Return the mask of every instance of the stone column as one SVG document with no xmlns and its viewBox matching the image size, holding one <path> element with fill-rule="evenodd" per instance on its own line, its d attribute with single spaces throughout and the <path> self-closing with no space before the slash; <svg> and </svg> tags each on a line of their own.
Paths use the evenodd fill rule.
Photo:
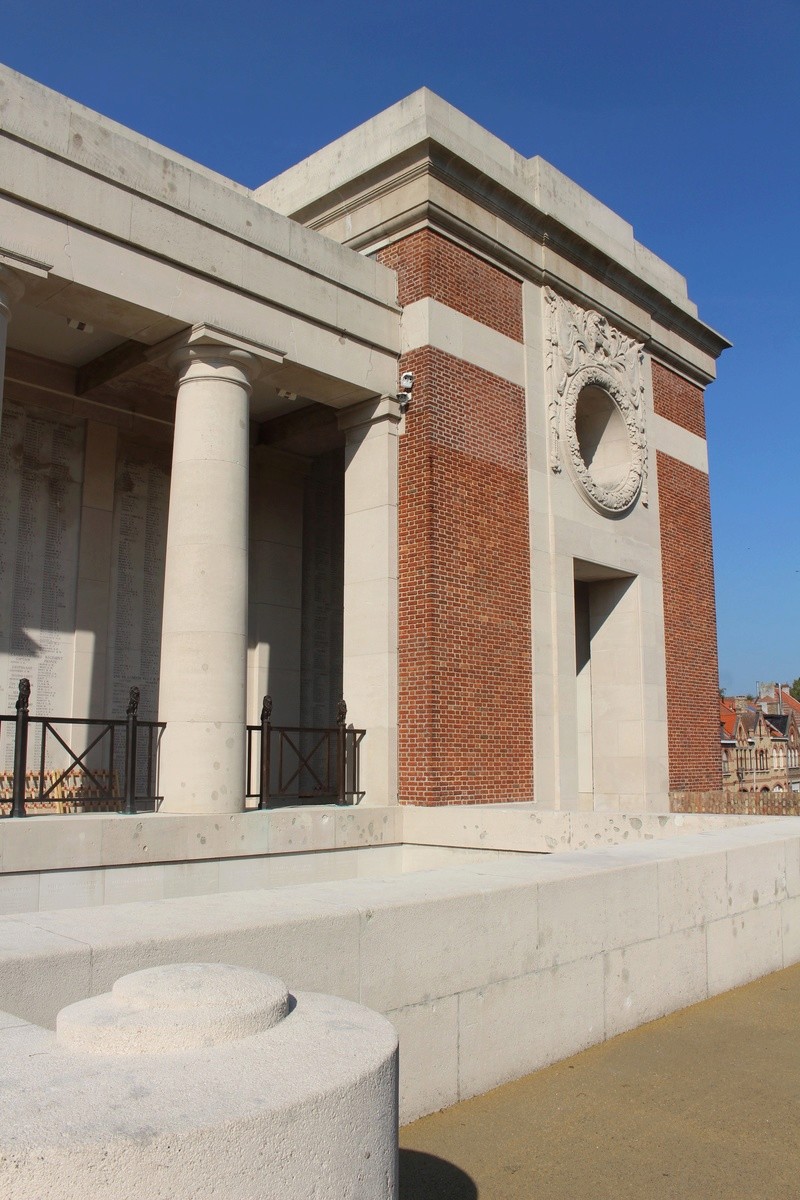
<svg viewBox="0 0 800 1200">
<path fill-rule="evenodd" d="M 259 364 L 254 354 L 224 344 L 200 342 L 178 349 L 169 360 L 179 371 L 165 572 L 159 715 L 167 724 L 161 747 L 160 786 L 165 811 L 241 812 L 245 802 L 247 609 L 248 605 L 248 500 L 249 392 Z"/>
<path fill-rule="evenodd" d="M 339 425 L 346 432 L 345 471 L 344 590 L 344 642 L 343 693 L 348 706 L 347 723 L 368 730 L 362 746 L 361 783 L 368 805 L 397 803 L 398 530 L 397 525 L 399 404 L 393 396 L 356 405 L 340 414 Z"/>
<path fill-rule="evenodd" d="M 4 377 L 7 334 L 7 327 L 13 305 L 21 298 L 24 290 L 23 282 L 15 272 L 0 264 L 0 426 L 2 422 L 3 383 Z"/>
</svg>

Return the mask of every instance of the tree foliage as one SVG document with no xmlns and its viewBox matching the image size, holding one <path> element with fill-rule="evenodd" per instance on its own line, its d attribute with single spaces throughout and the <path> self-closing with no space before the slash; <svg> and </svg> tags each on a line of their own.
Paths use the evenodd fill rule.
<svg viewBox="0 0 800 1200">
<path fill-rule="evenodd" d="M 800 701 L 800 677 L 795 679 L 790 688 L 790 693 L 796 700 Z"/>
</svg>

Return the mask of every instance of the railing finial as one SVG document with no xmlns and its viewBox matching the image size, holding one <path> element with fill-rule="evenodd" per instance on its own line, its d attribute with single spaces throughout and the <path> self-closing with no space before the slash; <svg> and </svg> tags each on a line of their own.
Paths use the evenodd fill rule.
<svg viewBox="0 0 800 1200">
<path fill-rule="evenodd" d="M 29 678 L 20 678 L 18 686 L 18 696 L 15 707 L 17 711 L 23 710 L 27 713 L 31 691 L 31 686 Z"/>
<path fill-rule="evenodd" d="M 126 710 L 126 715 L 130 716 L 138 714 L 138 708 L 140 700 L 140 689 L 136 686 L 131 686 L 129 693 L 129 701 Z"/>
<path fill-rule="evenodd" d="M 347 714 L 347 705 L 343 697 L 342 697 L 337 704 L 336 721 L 337 726 L 345 725 Z"/>
<path fill-rule="evenodd" d="M 271 717 L 273 705 L 273 701 L 271 695 L 267 694 L 263 698 L 261 714 L 261 722 L 269 721 Z"/>
</svg>

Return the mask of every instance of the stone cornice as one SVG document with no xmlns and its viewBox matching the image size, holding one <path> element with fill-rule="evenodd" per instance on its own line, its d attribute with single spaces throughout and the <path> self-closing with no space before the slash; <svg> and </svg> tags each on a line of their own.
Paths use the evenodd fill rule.
<svg viewBox="0 0 800 1200">
<path fill-rule="evenodd" d="M 385 396 L 372 400 L 364 401 L 351 406 L 341 411 L 338 415 L 338 428 L 343 431 L 366 425 L 372 426 L 377 424 L 386 423 L 392 426 L 399 424 L 402 414 L 400 404 L 397 398 L 393 396 Z"/>
<path fill-rule="evenodd" d="M 481 172 L 443 143 L 426 138 L 387 161 L 364 172 L 331 195 L 319 198 L 293 213 L 293 218 L 323 232 L 345 221 L 354 230 L 344 243 L 363 253 L 372 253 L 422 228 L 432 228 L 498 264 L 518 278 L 553 288 L 574 301 L 596 308 L 645 344 L 651 353 L 703 385 L 713 379 L 713 368 L 708 370 L 659 336 L 659 329 L 672 334 L 713 361 L 730 345 L 728 340 L 700 320 L 688 298 L 682 304 L 551 214 L 542 212 L 532 200 Z M 575 286 L 574 274 L 587 276 L 625 301 L 621 311 L 595 294 Z M 464 218 L 463 212 L 474 205 L 490 218 L 486 229 Z M 395 204 L 386 206 L 385 199 L 395 196 Z M 408 192 L 408 205 L 403 204 L 403 192 Z"/>
<path fill-rule="evenodd" d="M 334 273 L 341 288 L 377 307 L 392 310 L 390 273 L 350 258 L 328 240 L 292 228 L 292 223 L 265 206 L 247 188 L 180 155 L 0 64 L 0 140 L 65 164 L 87 181 L 74 189 L 85 202 L 92 179 L 114 189 L 118 195 L 140 197 L 161 208 L 175 212 L 204 228 L 246 245 L 325 281 Z M 0 172 L 0 191 L 39 205 L 37 200 L 19 193 L 20 175 L 9 167 L 7 176 Z M 81 212 L 68 211 L 66 190 L 50 210 L 80 224 L 85 218 Z M 35 262 L 25 247 L 19 258 Z M 32 177 L 40 167 L 29 169 Z M 37 264 L 47 271 L 50 264 Z"/>
<path fill-rule="evenodd" d="M 40 278 L 46 278 L 52 268 L 52 264 L 40 260 L 27 253 L 0 244 L 0 267 L 4 266 L 18 272 L 34 275 Z"/>
</svg>

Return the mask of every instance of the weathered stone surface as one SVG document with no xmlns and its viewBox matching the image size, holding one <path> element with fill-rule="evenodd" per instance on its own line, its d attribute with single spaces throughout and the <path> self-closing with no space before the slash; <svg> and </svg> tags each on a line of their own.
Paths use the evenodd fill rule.
<svg viewBox="0 0 800 1200">
<path fill-rule="evenodd" d="M 397 1128 L 397 1034 L 385 1019 L 357 1005 L 328 996 L 289 992 L 279 979 L 219 963 L 160 967 L 119 979 L 109 994 L 75 1004 L 59 1013 L 56 1035 L 32 1025 L 3 1024 L 4 1088 L 12 1096 L 0 1134 L 0 1197 L 28 1196 L 43 1200 L 133 1200 L 142 1196 L 183 1200 L 211 1194 L 233 1200 L 258 1196 L 297 1200 L 388 1200 L 396 1194 Z"/>
</svg>

